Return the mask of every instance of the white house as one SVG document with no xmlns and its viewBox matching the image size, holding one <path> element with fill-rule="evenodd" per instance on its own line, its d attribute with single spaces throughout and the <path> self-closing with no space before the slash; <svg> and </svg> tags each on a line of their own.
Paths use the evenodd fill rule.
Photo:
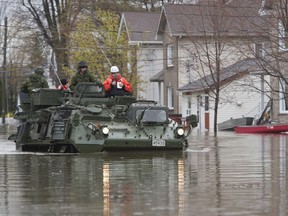
<svg viewBox="0 0 288 216">
<path fill-rule="evenodd" d="M 161 86 L 154 82 L 150 82 L 150 79 L 163 70 L 163 44 L 162 40 L 155 37 L 156 33 L 157 26 L 159 21 L 160 15 L 159 13 L 128 12 L 124 12 L 121 17 L 119 32 L 125 31 L 127 33 L 129 45 L 133 46 L 137 48 L 137 72 L 141 80 L 138 86 L 137 97 L 139 99 L 153 100 L 162 103 L 163 101 L 161 90 Z"/>
<path fill-rule="evenodd" d="M 263 75 L 262 67 L 259 67 L 259 60 L 257 59 L 247 58 L 225 68 L 221 71 L 221 93 L 218 112 L 218 124 L 232 118 L 253 117 L 256 119 L 260 118 L 261 112 L 269 101 L 269 97 L 268 97 L 270 77 Z M 185 116 L 189 115 L 196 111 L 199 122 L 198 129 L 202 131 L 213 129 L 214 113 L 214 100 L 211 93 L 214 83 L 212 76 L 214 75 L 208 75 L 187 84 L 178 89 L 182 94 L 182 104 L 183 104 L 181 113 Z"/>
</svg>

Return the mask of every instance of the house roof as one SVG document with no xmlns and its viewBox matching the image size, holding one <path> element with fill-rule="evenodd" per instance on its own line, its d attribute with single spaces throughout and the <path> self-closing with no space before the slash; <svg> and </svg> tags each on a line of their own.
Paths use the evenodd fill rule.
<svg viewBox="0 0 288 216">
<path fill-rule="evenodd" d="M 261 64 L 258 59 L 252 58 L 246 58 L 248 59 L 241 60 L 225 68 L 223 68 L 220 74 L 220 83 L 223 84 L 228 82 L 231 80 L 237 79 L 237 77 L 240 77 L 245 74 L 252 72 L 262 71 L 263 65 L 261 68 L 260 64 Z M 183 92 L 196 92 L 205 90 L 210 88 L 214 86 L 215 81 L 214 81 L 216 73 L 212 74 L 210 74 L 206 76 L 195 81 L 189 83 L 179 88 L 178 91 Z"/>
<path fill-rule="evenodd" d="M 160 13 L 136 12 L 124 12 L 122 15 L 120 25 L 120 31 L 125 29 L 128 33 L 129 41 L 133 43 L 162 43 L 162 41 L 156 39 L 156 34 L 158 23 L 159 23 Z"/>
<path fill-rule="evenodd" d="M 268 26 L 264 19 L 258 12 L 261 6 L 261 0 L 232 0 L 225 4 L 215 4 L 215 1 L 200 1 L 196 4 L 169 4 L 163 6 L 161 14 L 160 23 L 157 30 L 160 34 L 164 27 L 167 24 L 169 30 L 172 35 L 185 35 L 189 36 L 200 35 L 208 35 L 216 32 L 235 36 L 253 34 L 251 35 L 259 34 L 263 34 Z"/>
</svg>

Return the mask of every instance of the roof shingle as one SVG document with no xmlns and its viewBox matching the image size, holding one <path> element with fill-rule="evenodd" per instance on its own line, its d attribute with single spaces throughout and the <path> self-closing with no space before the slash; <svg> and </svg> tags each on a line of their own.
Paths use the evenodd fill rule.
<svg viewBox="0 0 288 216">
<path fill-rule="evenodd" d="M 258 59 L 252 58 L 246 58 L 248 59 L 241 60 L 223 69 L 220 74 L 220 83 L 224 83 L 233 77 L 234 79 L 238 76 L 240 76 L 244 74 L 256 71 L 260 71 L 263 70 L 260 65 L 260 63 Z M 214 73 L 215 74 L 210 74 L 206 76 L 195 81 L 189 83 L 179 88 L 178 91 L 183 92 L 193 92 L 202 91 L 209 88 L 213 87 L 215 83 L 214 78 L 216 74 Z"/>
<path fill-rule="evenodd" d="M 225 4 L 215 4 L 215 1 L 201 1 L 197 4 L 174 4 L 164 5 L 162 12 L 165 14 L 170 31 L 173 35 L 186 35 L 190 36 L 195 35 L 212 34 L 216 32 L 219 33 L 223 33 L 233 35 L 262 34 L 267 31 L 267 24 L 264 19 L 258 12 L 261 5 L 261 0 L 235 0 Z"/>
</svg>

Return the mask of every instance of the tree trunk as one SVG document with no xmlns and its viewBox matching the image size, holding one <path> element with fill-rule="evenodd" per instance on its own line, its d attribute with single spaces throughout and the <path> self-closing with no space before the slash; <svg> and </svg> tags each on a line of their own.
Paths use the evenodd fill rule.
<svg viewBox="0 0 288 216">
<path fill-rule="evenodd" d="M 55 59 L 57 63 L 56 68 L 54 69 L 58 70 L 54 73 L 57 73 L 60 79 L 63 78 L 67 78 L 67 74 L 65 74 L 64 69 L 64 67 L 68 67 L 69 65 L 69 61 L 68 56 L 66 50 L 67 49 L 54 49 L 55 55 Z"/>
</svg>

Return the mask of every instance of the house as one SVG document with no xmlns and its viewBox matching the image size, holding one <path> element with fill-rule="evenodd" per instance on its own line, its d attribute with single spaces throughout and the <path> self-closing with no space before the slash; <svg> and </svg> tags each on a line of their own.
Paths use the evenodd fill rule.
<svg viewBox="0 0 288 216">
<path fill-rule="evenodd" d="M 230 65 L 222 70 L 220 79 L 221 85 L 221 96 L 219 102 L 219 107 L 218 124 L 232 118 L 251 117 L 260 118 L 260 114 L 266 104 L 268 103 L 269 99 L 264 93 L 265 91 L 269 92 L 269 84 L 270 80 L 269 76 L 264 76 L 262 72 L 261 63 L 257 58 L 247 58 Z M 182 104 L 189 104 L 187 109 L 184 105 L 181 113 L 188 115 L 193 111 L 197 113 L 199 123 L 198 130 L 208 130 L 213 128 L 214 112 L 210 111 L 214 104 L 210 104 L 211 100 L 209 97 L 209 91 L 213 90 L 215 83 L 213 79 L 214 74 L 210 74 L 199 79 L 189 83 L 179 88 L 178 91 L 182 92 Z M 262 88 L 262 92 L 258 91 Z"/>
<path fill-rule="evenodd" d="M 261 15 L 269 17 L 269 20 L 271 24 L 270 33 L 270 45 L 271 49 L 269 54 L 271 64 L 267 68 L 266 66 L 267 73 L 271 74 L 271 82 L 270 84 L 272 89 L 271 98 L 273 99 L 272 104 L 272 119 L 277 122 L 284 123 L 288 123 L 288 97 L 287 93 L 288 85 L 288 73 L 287 69 L 288 65 L 288 41 L 287 43 L 288 37 L 287 38 L 288 30 L 288 15 L 287 5 L 283 6 L 285 2 L 269 0 L 263 0 L 261 6 Z"/>
<path fill-rule="evenodd" d="M 261 4 L 260 0 L 233 0 L 226 3 L 219 4 L 214 1 L 199 1 L 199 4 L 189 5 L 167 5 L 163 6 L 157 31 L 157 39 L 163 39 L 163 54 L 164 58 L 163 67 L 163 92 L 164 104 L 169 106 L 172 113 L 181 113 L 184 117 L 192 113 L 197 113 L 200 120 L 199 129 L 208 130 L 213 129 L 216 89 L 219 88 L 220 92 L 218 112 L 217 118 L 219 122 L 235 117 L 245 115 L 255 116 L 260 112 L 268 101 L 268 94 L 264 94 L 266 86 L 264 86 L 265 81 L 269 83 L 269 76 L 264 76 L 265 72 L 258 61 L 259 67 L 243 68 L 237 68 L 240 64 L 245 64 L 245 60 L 254 58 L 259 59 L 265 58 L 265 53 L 263 50 L 269 41 L 269 37 L 267 31 L 268 26 L 265 19 L 258 14 Z M 250 86 L 245 83 L 253 81 L 253 85 Z M 195 85 L 200 88 L 195 90 Z M 227 80 L 222 76 L 228 76 Z M 214 81 L 209 84 L 212 79 Z"/>
<path fill-rule="evenodd" d="M 139 75 L 140 81 L 137 90 L 137 98 L 140 99 L 153 100 L 162 103 L 163 101 L 161 89 L 161 84 L 159 87 L 158 83 L 150 82 L 150 78 L 163 71 L 163 44 L 162 40 L 155 37 L 158 24 L 160 16 L 160 13 L 130 12 L 124 12 L 121 17 L 119 31 L 119 33 L 123 31 L 127 33 L 129 45 L 136 48 L 136 54 L 137 58 L 136 62 L 137 74 Z"/>
<path fill-rule="evenodd" d="M 138 93 L 138 98 L 157 100 L 170 108 L 170 113 L 181 114 L 183 118 L 193 113 L 198 115 L 199 121 L 199 130 L 213 130 L 216 89 L 220 89 L 217 118 L 218 123 L 233 118 L 244 116 L 256 117 L 260 115 L 271 97 L 270 83 L 278 83 L 271 76 L 270 68 L 274 63 L 268 55 L 271 51 L 271 21 L 266 10 L 271 10 L 271 5 L 265 8 L 265 3 L 271 1 L 251 0 L 242 0 L 218 1 L 208 1 L 202 0 L 196 4 L 164 5 L 160 13 L 123 13 L 119 31 L 126 31 L 129 37 L 129 44 L 137 47 L 137 64 L 140 76 L 145 80 L 142 86 L 143 92 Z M 284 109 L 283 113 L 288 112 L 280 95 L 274 92 L 274 96 L 279 102 L 274 109 Z M 278 32 L 273 36 L 278 40 Z M 274 87 L 280 89 L 279 83 Z M 273 118 L 279 120 L 279 115 Z M 278 113 L 273 109 L 273 114 Z"/>
</svg>

